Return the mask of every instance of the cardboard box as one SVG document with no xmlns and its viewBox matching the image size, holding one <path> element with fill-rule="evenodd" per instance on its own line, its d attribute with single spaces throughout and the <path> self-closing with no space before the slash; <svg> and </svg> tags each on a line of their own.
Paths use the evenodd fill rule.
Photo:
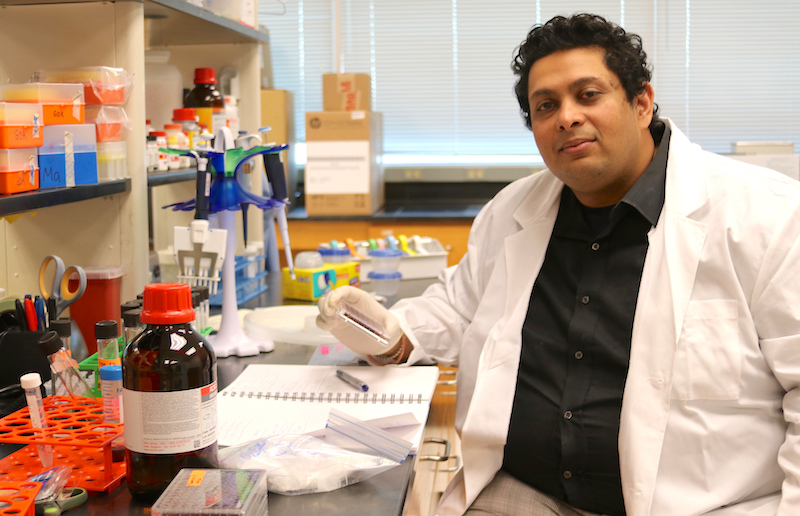
<svg viewBox="0 0 800 516">
<path fill-rule="evenodd" d="M 371 107 L 371 80 L 369 75 L 365 74 L 323 74 L 323 111 L 369 111 Z"/>
<path fill-rule="evenodd" d="M 280 153 L 286 174 L 289 198 L 294 200 L 294 193 L 296 189 L 296 165 L 294 161 L 294 129 L 293 100 L 291 92 L 285 90 L 261 89 L 261 126 L 268 126 L 272 128 L 267 135 L 268 142 L 279 144 L 289 144 L 289 150 Z"/>
<path fill-rule="evenodd" d="M 382 118 L 380 113 L 359 111 L 306 112 L 306 131 L 307 161 L 305 171 L 305 205 L 308 216 L 370 215 L 382 207 L 384 200 L 384 178 L 382 164 Z"/>
<path fill-rule="evenodd" d="M 315 301 L 331 290 L 346 285 L 360 287 L 360 265 L 356 262 L 348 262 L 339 264 L 327 263 L 322 267 L 310 269 L 295 269 L 296 280 L 291 279 L 288 267 L 282 268 L 283 278 L 283 297 L 293 299 Z"/>
</svg>

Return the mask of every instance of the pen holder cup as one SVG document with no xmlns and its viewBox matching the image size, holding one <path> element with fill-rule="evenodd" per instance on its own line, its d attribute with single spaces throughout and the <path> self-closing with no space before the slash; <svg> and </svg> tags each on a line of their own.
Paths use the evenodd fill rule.
<svg viewBox="0 0 800 516">
<path fill-rule="evenodd" d="M 40 350 L 38 346 L 39 339 L 47 333 L 38 331 L 33 332 L 27 331 L 8 330 L 0 333 L 0 354 L 3 358 L 0 362 L 0 388 L 15 384 L 19 384 L 21 375 L 31 372 L 38 372 L 45 383 L 52 377 L 48 360 Z"/>
</svg>

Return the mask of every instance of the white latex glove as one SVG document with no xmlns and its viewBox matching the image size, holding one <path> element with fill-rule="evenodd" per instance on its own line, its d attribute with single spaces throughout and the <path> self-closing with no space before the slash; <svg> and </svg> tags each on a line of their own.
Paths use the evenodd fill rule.
<svg viewBox="0 0 800 516">
<path fill-rule="evenodd" d="M 343 286 L 333 290 L 321 298 L 318 302 L 319 315 L 316 320 L 317 326 L 332 333 L 339 341 L 355 352 L 370 355 L 378 355 L 385 354 L 397 344 L 402 336 L 402 332 L 398 319 L 368 293 L 358 288 L 347 286 Z M 361 313 L 372 325 L 376 324 L 385 328 L 386 344 L 379 342 L 357 326 L 343 319 L 339 314 L 345 303 Z"/>
</svg>

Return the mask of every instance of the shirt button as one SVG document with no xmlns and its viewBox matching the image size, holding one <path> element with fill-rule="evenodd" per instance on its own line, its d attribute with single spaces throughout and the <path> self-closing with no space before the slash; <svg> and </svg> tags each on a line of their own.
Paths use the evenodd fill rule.
<svg viewBox="0 0 800 516">
<path fill-rule="evenodd" d="M 591 248 L 594 252 L 595 251 L 599 250 L 600 246 L 600 244 L 596 242 L 594 243 L 592 243 Z"/>
<path fill-rule="evenodd" d="M 576 351 L 574 355 L 575 358 L 579 360 L 583 358 L 584 355 L 582 351 Z"/>
<path fill-rule="evenodd" d="M 571 419 L 573 415 L 571 411 L 567 410 L 564 414 L 563 417 L 568 420 L 570 420 Z"/>
<path fill-rule="evenodd" d="M 581 300 L 582 304 L 586 305 L 587 304 L 588 304 L 590 299 L 589 296 L 583 296 Z"/>
<path fill-rule="evenodd" d="M 563 477 L 566 479 L 570 479 L 572 475 L 571 471 L 567 470 L 563 472 Z"/>
</svg>

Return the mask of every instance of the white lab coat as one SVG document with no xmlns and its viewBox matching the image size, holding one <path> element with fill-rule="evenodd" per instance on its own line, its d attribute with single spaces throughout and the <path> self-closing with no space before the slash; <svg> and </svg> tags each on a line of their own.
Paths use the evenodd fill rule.
<svg viewBox="0 0 800 516">
<path fill-rule="evenodd" d="M 685 516 L 705 514 L 727 505 L 715 515 L 747 514 L 797 516 L 800 512 L 800 227 L 800 183 L 779 174 L 702 151 L 670 122 L 672 128 L 667 173 L 665 202 L 658 224 L 648 232 L 649 244 L 639 291 L 620 423 L 619 446 L 623 495 L 628 516 Z M 556 218 L 563 183 L 547 171 L 513 182 L 488 203 L 473 223 L 466 255 L 457 266 L 448 268 L 421 297 L 400 301 L 393 309 L 414 346 L 409 363 L 431 360 L 459 365 L 456 425 L 462 439 L 463 467 L 444 494 L 437 515 L 461 515 L 501 467 L 516 381 L 521 344 L 521 329 Z"/>
</svg>

